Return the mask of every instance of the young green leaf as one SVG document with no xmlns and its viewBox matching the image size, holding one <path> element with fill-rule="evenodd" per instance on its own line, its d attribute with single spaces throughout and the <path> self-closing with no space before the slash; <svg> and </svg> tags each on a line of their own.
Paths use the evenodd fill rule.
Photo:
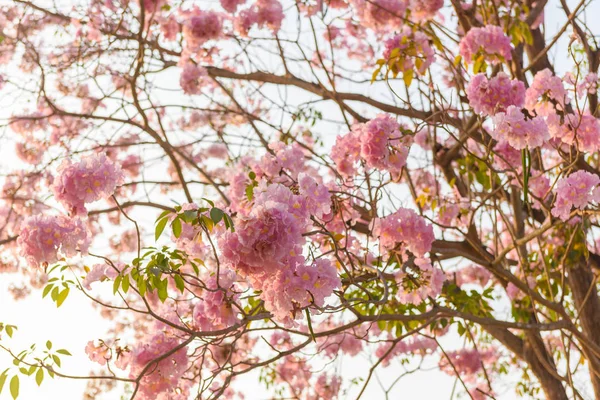
<svg viewBox="0 0 600 400">
<path fill-rule="evenodd" d="M 155 241 L 157 241 L 160 237 L 164 230 L 168 221 L 168 219 L 166 216 L 158 221 L 155 230 Z"/>
<path fill-rule="evenodd" d="M 220 222 L 223 219 L 224 213 L 221 209 L 217 208 L 212 208 L 210 212 L 210 216 L 214 223 L 216 224 Z"/>
<path fill-rule="evenodd" d="M 16 376 L 13 376 L 10 382 L 10 392 L 13 399 L 17 399 L 19 395 L 19 388 L 20 384 L 18 375 L 14 375 Z"/>
</svg>

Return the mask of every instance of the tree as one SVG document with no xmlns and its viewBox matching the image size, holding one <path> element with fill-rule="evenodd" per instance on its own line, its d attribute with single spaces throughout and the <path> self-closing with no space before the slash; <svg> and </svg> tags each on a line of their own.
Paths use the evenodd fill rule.
<svg viewBox="0 0 600 400">
<path fill-rule="evenodd" d="M 25 283 L 12 289 L 15 299 L 39 293 L 60 307 L 74 291 L 80 291 L 115 324 L 108 337 L 91 338 L 85 352 L 99 366 L 89 377 L 88 396 L 109 391 L 134 399 L 241 398 L 237 377 L 260 370 L 260 380 L 277 398 L 328 399 L 362 395 L 379 368 L 396 368 L 398 379 L 427 362 L 457 378 L 459 391 L 471 399 L 495 398 L 505 376 L 516 377 L 511 389 L 520 397 L 559 399 L 600 397 L 600 301 L 596 279 L 600 264 L 598 205 L 600 201 L 600 128 L 597 91 L 600 49 L 587 18 L 591 2 L 418 0 L 326 0 L 316 1 L 220 0 L 220 4 L 178 0 L 54 2 L 16 0 L 2 6 L 0 100 L 7 112 L 1 146 L 19 158 L 5 157 L 0 215 L 1 272 L 16 273 Z M 0 376 L 0 386 L 17 398 L 23 379 L 78 378 L 61 370 L 61 358 L 72 354 L 49 343 L 19 352 L 9 342 L 18 327 L 0 320 L 0 348 L 16 359 Z M 374 362 L 365 368 L 364 381 L 350 381 L 323 364 L 368 353 Z M 444 339 L 459 335 L 464 348 L 448 349 Z M 553 21 L 545 26 L 543 13 L 553 11 Z M 555 47 L 567 49 L 551 59 Z M 112 297 L 101 291 L 112 286 Z"/>
</svg>

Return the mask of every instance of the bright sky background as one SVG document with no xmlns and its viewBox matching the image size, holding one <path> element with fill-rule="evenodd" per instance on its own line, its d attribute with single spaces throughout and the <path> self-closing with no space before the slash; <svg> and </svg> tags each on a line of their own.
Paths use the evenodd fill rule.
<svg viewBox="0 0 600 400">
<path fill-rule="evenodd" d="M 102 338 L 108 324 L 80 293 L 73 291 L 63 306 L 57 310 L 54 304 L 48 299 L 42 300 L 40 291 L 35 291 L 27 299 L 15 303 L 7 290 L 10 284 L 11 276 L 3 274 L 0 278 L 0 322 L 17 325 L 19 329 L 9 343 L 17 352 L 35 343 L 42 347 L 46 340 L 51 340 L 56 348 L 67 348 L 74 357 L 63 357 L 63 372 L 76 375 L 85 375 L 93 365 L 84 353 L 84 347 L 89 340 Z M 427 366 L 430 370 L 417 372 L 403 378 L 396 386 L 390 399 L 449 399 L 455 379 L 436 370 L 436 366 L 433 360 Z M 32 377 L 30 381 L 21 381 L 21 400 L 75 400 L 80 399 L 86 383 L 82 381 L 60 379 L 50 380 L 46 378 L 41 388 L 37 388 Z M 355 358 L 341 357 L 335 364 L 343 376 L 366 375 L 371 364 L 362 355 Z M 268 397 L 254 375 L 241 381 L 247 400 L 260 400 Z M 556 11 L 558 0 L 551 0 L 546 12 L 546 25 L 553 30 L 558 30 L 565 19 L 561 11 Z M 2 171 L 14 161 L 12 148 L 3 143 L 0 136 L 0 167 Z M 506 381 L 506 391 L 501 387 L 502 382 L 495 387 L 499 394 L 498 399 L 508 400 L 516 398 L 510 381 L 517 380 L 509 377 Z M 384 398 L 375 380 L 362 398 L 367 400 Z M 550 53 L 551 57 L 560 59 L 566 56 L 566 40 L 561 40 Z M 397 366 L 379 370 L 379 374 L 384 382 L 398 375 Z M 461 347 L 461 342 L 455 336 L 444 340 L 449 348 Z M 600 15 L 600 1 L 593 1 L 588 15 Z M 10 364 L 9 358 L 0 352 L 0 371 Z M 0 397 L 0 400 L 10 399 L 7 383 Z M 560 73 L 564 73 L 564 63 L 559 61 L 557 65 Z M 7 118 L 6 111 L 0 110 L 0 119 Z M 577 2 L 569 1 L 572 8 Z M 351 394 L 346 398 L 355 398 Z M 4 2 L 12 0 L 0 0 Z"/>
</svg>

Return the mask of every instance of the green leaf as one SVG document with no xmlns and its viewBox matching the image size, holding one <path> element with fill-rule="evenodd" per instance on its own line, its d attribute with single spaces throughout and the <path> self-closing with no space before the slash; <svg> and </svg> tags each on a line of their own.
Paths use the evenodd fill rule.
<svg viewBox="0 0 600 400">
<path fill-rule="evenodd" d="M 14 375 L 16 376 L 13 376 L 10 382 L 10 392 L 13 399 L 17 399 L 19 394 L 19 388 L 20 384 L 18 375 Z"/>
<path fill-rule="evenodd" d="M 164 211 L 157 217 L 156 222 L 157 222 L 165 217 L 171 213 L 171 211 L 170 210 L 166 210 Z"/>
<path fill-rule="evenodd" d="M 58 352 L 56 353 L 62 354 L 68 356 L 72 356 L 72 355 L 68 350 L 64 349 L 60 349 L 56 351 Z"/>
<path fill-rule="evenodd" d="M 181 276 L 176 274 L 175 276 L 174 274 L 174 279 L 176 286 L 181 292 L 183 295 L 185 287 L 185 283 L 182 277 Z"/>
<path fill-rule="evenodd" d="M 35 380 L 38 386 L 40 386 L 43 381 L 44 377 L 44 375 L 43 368 L 39 367 L 37 371 L 35 376 Z"/>
<path fill-rule="evenodd" d="M 16 328 L 15 326 L 11 325 L 6 325 L 5 329 L 7 334 L 11 339 Z"/>
<path fill-rule="evenodd" d="M 408 70 L 403 73 L 403 79 L 406 86 L 406 87 L 410 87 L 413 80 L 414 75 L 414 71 L 412 70 Z"/>
<path fill-rule="evenodd" d="M 116 277 L 114 282 L 113 285 L 113 294 L 115 294 L 117 293 L 120 286 L 121 285 L 122 277 L 122 276 L 120 275 Z"/>
<path fill-rule="evenodd" d="M 69 288 L 65 288 L 57 297 L 56 301 L 57 305 L 57 308 L 61 306 L 69 295 L 70 290 Z"/>
<path fill-rule="evenodd" d="M 6 370 L 1 374 L 0 375 L 0 392 L 1 394 L 4 385 L 7 378 L 7 375 Z"/>
<path fill-rule="evenodd" d="M 204 200 L 208 203 L 209 203 L 211 207 L 214 207 L 214 202 L 206 198 L 203 198 L 203 200 Z"/>
<path fill-rule="evenodd" d="M 305 311 L 307 318 L 308 326 L 311 337 L 314 342 L 316 342 L 316 338 L 313 329 L 310 314 L 308 307 Z"/>
<path fill-rule="evenodd" d="M 181 234 L 182 230 L 181 220 L 178 218 L 177 218 L 171 223 L 173 233 L 176 238 L 179 238 Z"/>
<path fill-rule="evenodd" d="M 164 230 L 168 221 L 168 219 L 169 218 L 165 217 L 158 221 L 158 222 L 155 229 L 155 241 L 157 241 L 160 237 Z"/>
<path fill-rule="evenodd" d="M 54 362 L 55 362 L 58 367 L 61 367 L 61 362 L 59 357 L 55 355 L 52 355 L 52 358 Z"/>
<path fill-rule="evenodd" d="M 49 350 L 53 349 L 52 348 L 52 343 L 49 339 L 46 343 L 46 348 Z"/>
<path fill-rule="evenodd" d="M 45 298 L 53 287 L 53 286 L 51 283 L 44 288 L 42 295 L 42 298 Z"/>
<path fill-rule="evenodd" d="M 254 185 L 252 184 L 250 184 L 246 186 L 245 193 L 248 200 L 250 202 L 252 201 L 254 196 L 253 192 L 254 190 Z"/>
<path fill-rule="evenodd" d="M 124 292 L 127 293 L 129 289 L 130 285 L 130 282 L 129 275 L 125 275 L 123 279 L 122 280 L 122 287 Z"/>
<path fill-rule="evenodd" d="M 217 208 L 212 208 L 210 212 L 210 216 L 211 218 L 214 222 L 216 224 L 218 223 L 223 219 L 224 213 L 221 209 Z"/>
<path fill-rule="evenodd" d="M 161 281 L 162 280 L 157 279 L 157 293 L 159 298 L 162 303 L 167 300 L 168 294 L 167 290 L 168 284 L 168 282 L 166 278 L 165 279 Z"/>
</svg>

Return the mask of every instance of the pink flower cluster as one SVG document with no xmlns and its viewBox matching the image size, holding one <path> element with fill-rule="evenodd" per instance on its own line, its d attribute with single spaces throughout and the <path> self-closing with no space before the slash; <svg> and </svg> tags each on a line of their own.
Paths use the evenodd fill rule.
<svg viewBox="0 0 600 400">
<path fill-rule="evenodd" d="M 331 152 L 331 156 L 343 176 L 349 177 L 356 173 L 356 164 L 360 159 L 364 160 L 366 167 L 387 170 L 395 178 L 399 177 L 401 170 L 405 166 L 409 151 L 409 147 L 404 144 L 399 124 L 390 116 L 386 114 L 381 114 L 366 123 L 355 124 L 350 133 L 344 136 L 338 136 L 334 147 Z"/>
<path fill-rule="evenodd" d="M 564 143 L 575 146 L 582 152 L 597 152 L 600 148 L 600 121 L 592 115 L 587 113 L 577 115 L 570 113 L 564 116 L 562 122 L 560 116 L 553 114 L 547 118 L 549 128 L 551 136 L 558 139 Z"/>
<path fill-rule="evenodd" d="M 550 139 L 550 135 L 545 121 L 540 117 L 535 117 L 532 119 L 526 120 L 522 111 L 517 106 L 509 106 L 506 111 L 496 114 L 493 119 L 495 125 L 495 129 L 491 133 L 496 140 L 507 142 L 516 149 L 534 148 L 542 146 L 546 141 Z"/>
<path fill-rule="evenodd" d="M 413 336 L 412 340 L 407 339 L 400 341 L 391 349 L 389 344 L 385 344 L 378 348 L 375 353 L 375 356 L 379 358 L 383 358 L 381 365 L 385 367 L 389 366 L 391 361 L 395 360 L 399 355 L 406 354 L 429 354 L 436 350 L 438 346 L 435 340 L 428 337 Z"/>
<path fill-rule="evenodd" d="M 200 48 L 207 42 L 211 40 L 218 40 L 223 34 L 223 16 L 215 11 L 202 10 L 195 6 L 192 11 L 186 16 L 187 18 L 183 25 L 183 35 L 186 41 L 187 48 L 192 51 L 198 50 Z"/>
<path fill-rule="evenodd" d="M 380 244 L 382 248 L 388 251 L 395 249 L 399 245 L 408 250 L 417 256 L 421 257 L 431 250 L 432 243 L 435 239 L 432 226 L 426 223 L 425 219 L 421 217 L 411 209 L 400 208 L 399 210 L 392 214 L 383 218 L 379 218 L 374 221 L 373 235 L 379 238 Z"/>
<path fill-rule="evenodd" d="M 95 154 L 82 158 L 78 163 L 73 163 L 69 160 L 65 160 L 58 169 L 58 174 L 54 179 L 52 190 L 56 199 L 68 210 L 71 215 L 87 215 L 85 204 L 110 197 L 114 192 L 117 186 L 123 184 L 124 176 L 120 166 L 114 163 L 104 154 Z"/>
<path fill-rule="evenodd" d="M 247 35 L 250 29 L 255 25 L 259 28 L 267 28 L 275 33 L 279 31 L 282 22 L 284 18 L 283 8 L 281 4 L 278 0 L 259 0 L 251 7 L 241 11 L 235 20 L 235 26 L 238 32 L 244 35 Z"/>
<path fill-rule="evenodd" d="M 488 25 L 481 28 L 471 28 L 468 32 L 461 40 L 459 46 L 459 52 L 465 61 L 469 63 L 473 62 L 477 59 L 479 55 L 483 55 L 486 61 L 495 64 L 513 59 L 512 58 L 511 50 L 512 50 L 510 38 L 504 32 L 501 27 L 493 25 Z"/>
<path fill-rule="evenodd" d="M 53 216 L 36 215 L 27 218 L 23 223 L 17 242 L 20 249 L 20 255 L 26 258 L 30 266 L 35 267 L 43 263 L 51 264 L 57 262 L 60 256 L 71 257 L 77 254 L 77 250 L 83 252 L 87 252 L 91 240 L 88 232 L 83 222 L 79 219 L 74 219 L 63 216 Z"/>
<path fill-rule="evenodd" d="M 444 0 L 408 0 L 408 10 L 410 10 L 411 15 L 411 19 L 417 21 L 422 21 L 432 19 L 443 6 L 444 4 Z"/>
<path fill-rule="evenodd" d="M 101 365 L 106 365 L 107 361 L 111 359 L 111 350 L 102 340 L 97 344 L 93 341 L 89 341 L 85 348 L 85 352 L 88 356 L 91 361 L 97 363 Z"/>
<path fill-rule="evenodd" d="M 585 171 L 578 171 L 565 178 L 559 179 L 556 189 L 556 197 L 554 206 L 552 210 L 552 215 L 565 221 L 569 219 L 571 208 L 575 207 L 582 210 L 589 204 L 593 202 L 600 202 L 600 177 Z"/>
<path fill-rule="evenodd" d="M 511 80 L 505 73 L 501 72 L 498 75 L 488 80 L 485 74 L 478 74 L 473 77 L 466 90 L 469 101 L 475 112 L 485 115 L 493 115 L 499 112 L 505 112 L 509 106 L 515 106 L 520 108 L 524 105 L 525 99 L 525 88 L 524 83 L 518 80 Z"/>
<path fill-rule="evenodd" d="M 359 16 L 361 23 L 365 26 L 373 29 L 382 30 L 389 26 L 397 26 L 401 24 L 407 7 L 406 1 L 402 0 L 377 0 L 373 1 L 367 0 L 351 0 L 350 2 L 353 6 L 357 15 Z"/>
<path fill-rule="evenodd" d="M 383 55 L 386 60 L 389 60 L 393 53 L 399 57 L 392 67 L 394 71 L 402 72 L 411 71 L 416 67 L 416 71 L 423 76 L 429 67 L 435 60 L 435 56 L 434 51 L 429 42 L 429 38 L 423 33 L 419 31 L 414 31 L 406 25 L 399 34 L 385 41 L 385 50 Z"/>
<path fill-rule="evenodd" d="M 220 238 L 219 243 L 225 263 L 238 271 L 241 276 L 248 278 L 254 288 L 262 291 L 261 295 L 267 307 L 277 319 L 289 323 L 298 316 L 296 312 L 313 304 L 321 307 L 325 300 L 340 283 L 336 269 L 328 259 L 317 259 L 308 266 L 301 251 L 306 239 L 301 235 L 309 225 L 311 215 L 321 216 L 330 206 L 330 197 L 328 192 L 309 176 L 300 174 L 300 194 L 295 194 L 287 187 L 281 184 L 275 183 L 268 185 L 263 179 L 255 191 L 255 197 L 247 215 L 239 215 L 235 232 L 227 232 Z"/>
<path fill-rule="evenodd" d="M 237 315 L 238 311 L 230 302 L 239 298 L 239 295 L 235 293 L 235 288 L 234 283 L 236 279 L 236 275 L 232 270 L 221 273 L 218 284 L 215 276 L 211 277 L 206 284 L 206 288 L 199 303 L 195 305 L 193 312 L 193 319 L 197 327 L 204 331 L 211 331 L 224 329 L 233 325 L 238 321 Z"/>
<path fill-rule="evenodd" d="M 177 350 L 169 356 L 157 361 L 160 358 L 173 351 L 176 347 L 180 345 L 180 340 L 173 336 L 160 332 L 151 337 L 147 343 L 141 344 L 133 348 L 129 357 L 130 377 L 136 379 L 143 373 L 140 383 L 139 395 L 141 400 L 152 400 L 157 398 L 182 399 L 187 397 L 179 397 L 181 393 L 182 376 L 185 372 L 188 366 L 188 358 L 185 346 Z M 159 397 L 165 395 L 170 397 Z"/>
<path fill-rule="evenodd" d="M 223 9 L 230 13 L 233 13 L 237 11 L 238 7 L 246 2 L 246 0 L 220 0 L 220 3 Z"/>
<path fill-rule="evenodd" d="M 112 266 L 108 264 L 95 264 L 92 268 L 87 274 L 85 278 L 82 282 L 82 287 L 88 290 L 91 290 L 91 283 L 95 282 L 100 281 L 105 278 L 109 279 L 113 279 L 118 275 L 118 271 Z"/>
<path fill-rule="evenodd" d="M 526 91 L 525 102 L 525 107 L 531 112 L 535 111 L 538 115 L 547 116 L 553 113 L 555 108 L 562 111 L 570 101 L 569 97 L 562 80 L 558 77 L 553 75 L 549 69 L 544 69 L 536 74 L 530 86 Z"/>
<path fill-rule="evenodd" d="M 428 258 L 416 258 L 413 265 L 405 272 L 403 271 L 397 274 L 398 288 L 397 297 L 400 302 L 413 304 L 417 305 L 421 303 L 429 297 L 434 298 L 438 296 L 441 292 L 443 284 L 446 279 L 445 275 L 440 269 L 433 266 Z"/>
<path fill-rule="evenodd" d="M 180 79 L 180 85 L 184 92 L 189 95 L 195 95 L 200 93 L 204 82 L 208 77 L 206 69 L 193 63 L 189 62 L 183 68 Z"/>
</svg>

